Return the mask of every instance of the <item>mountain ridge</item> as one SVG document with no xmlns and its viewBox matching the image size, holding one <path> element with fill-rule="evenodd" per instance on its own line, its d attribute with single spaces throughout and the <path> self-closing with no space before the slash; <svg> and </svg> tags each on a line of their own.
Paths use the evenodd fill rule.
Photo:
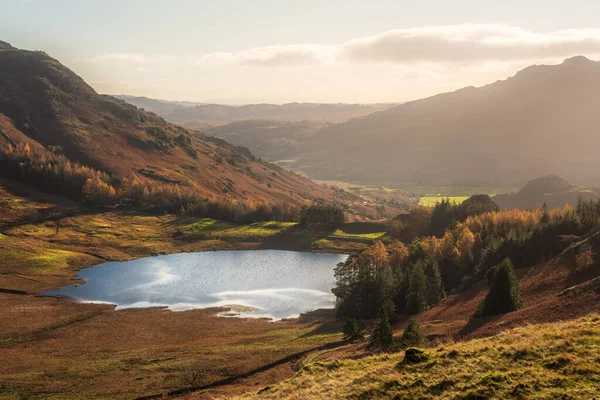
<svg viewBox="0 0 600 400">
<path fill-rule="evenodd" d="M 568 59 L 557 65 L 532 65 L 507 78 L 481 87 L 469 87 L 401 104 L 394 107 L 317 130 L 302 146 L 295 146 L 286 154 L 277 153 L 277 159 L 264 155 L 268 161 L 291 160 L 285 167 L 302 172 L 315 179 L 382 185 L 441 185 L 478 186 L 483 185 L 512 186 L 525 184 L 530 179 L 551 174 L 562 176 L 578 184 L 594 184 L 596 177 L 592 171 L 600 167 L 600 162 L 591 149 L 600 146 L 595 127 L 600 125 L 600 63 L 580 56 Z M 235 132 L 230 132 L 228 139 L 236 144 Z M 363 160 L 360 166 L 355 164 L 357 159 Z M 259 141 L 252 149 L 263 145 Z"/>
</svg>

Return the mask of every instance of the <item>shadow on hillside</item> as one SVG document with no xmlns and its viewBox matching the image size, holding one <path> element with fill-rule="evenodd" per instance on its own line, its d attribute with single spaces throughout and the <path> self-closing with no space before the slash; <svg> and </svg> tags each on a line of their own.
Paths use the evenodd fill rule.
<svg viewBox="0 0 600 400">
<path fill-rule="evenodd" d="M 342 321 L 337 321 L 335 317 L 335 309 L 319 309 L 301 315 L 298 318 L 298 322 L 303 323 L 307 323 L 316 328 L 300 336 L 302 338 L 310 337 L 320 335 L 337 333 L 341 332 L 343 323 Z"/>
<path fill-rule="evenodd" d="M 346 223 L 341 227 L 342 231 L 348 234 L 367 234 L 377 232 L 383 232 L 387 231 L 387 227 L 383 223 L 379 222 L 354 222 L 350 223 Z"/>
<path fill-rule="evenodd" d="M 288 249 L 309 251 L 314 249 L 314 243 L 320 240 L 328 238 L 336 229 L 331 229 L 315 231 L 308 230 L 297 226 L 294 226 L 264 240 L 259 247 L 261 249 Z"/>
<path fill-rule="evenodd" d="M 467 336 L 471 334 L 484 326 L 489 323 L 493 323 L 501 318 L 501 314 L 500 316 L 485 317 L 471 318 L 463 328 L 457 334 L 459 338 L 462 337 Z"/>
<path fill-rule="evenodd" d="M 472 300 L 477 297 L 482 295 L 482 290 L 486 283 L 484 282 L 480 282 L 472 288 L 465 292 L 460 293 L 452 295 L 445 299 L 438 312 L 432 315 L 432 319 L 436 319 L 441 316 L 445 313 L 447 309 L 454 307 L 459 306 Z"/>
</svg>

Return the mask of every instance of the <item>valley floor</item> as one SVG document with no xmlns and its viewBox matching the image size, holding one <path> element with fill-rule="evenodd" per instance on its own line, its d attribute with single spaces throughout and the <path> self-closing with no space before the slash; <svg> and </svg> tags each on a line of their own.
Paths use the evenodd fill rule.
<svg viewBox="0 0 600 400">
<path fill-rule="evenodd" d="M 39 292 L 71 284 L 77 270 L 107 261 L 122 261 L 159 254 L 197 251 L 272 248 L 314 251 L 347 252 L 363 248 L 386 234 L 375 229 L 366 229 L 360 224 L 349 224 L 341 230 L 317 233 L 303 230 L 293 223 L 267 222 L 242 226 L 215 220 L 162 215 L 146 215 L 128 211 L 86 209 L 69 201 L 11 184 L 11 190 L 0 188 L 0 315 L 0 398 L 15 399 L 28 398 L 131 398 L 151 394 L 158 394 L 191 386 L 200 387 L 269 366 L 264 373 L 259 371 L 225 389 L 219 387 L 220 393 L 232 390 L 239 392 L 293 375 L 294 354 L 338 342 L 341 336 L 330 311 L 313 314 L 296 320 L 275 322 L 257 319 L 235 319 L 215 317 L 220 310 L 199 310 L 176 313 L 160 309 L 143 309 L 116 311 L 111 305 L 77 303 L 64 298 L 41 297 Z"/>
<path fill-rule="evenodd" d="M 430 362 L 413 366 L 396 367 L 403 354 L 368 356 L 364 344 L 342 346 L 340 328 L 331 311 L 319 311 L 295 320 L 275 322 L 255 319 L 216 318 L 217 309 L 174 312 L 156 308 L 114 311 L 111 305 L 77 303 L 64 298 L 41 297 L 38 293 L 72 283 L 76 270 L 109 260 L 121 261 L 153 255 L 189 251 L 274 248 L 314 251 L 349 252 L 363 248 L 377 239 L 386 239 L 385 233 L 378 224 L 347 224 L 340 230 L 319 233 L 303 231 L 294 223 L 268 222 L 242 226 L 209 219 L 194 219 L 168 215 L 147 215 L 121 210 L 86 210 L 62 199 L 14 189 L 0 189 L 0 302 L 0 399 L 67 399 L 160 397 L 164 394 L 202 399 L 255 393 L 262 388 L 261 396 L 300 398 L 373 398 L 409 392 L 415 398 L 458 397 L 472 393 L 472 398 L 496 398 L 513 393 L 528 397 L 540 390 L 547 398 L 572 392 L 571 398 L 587 398 L 597 381 L 600 358 L 598 351 L 600 300 L 600 263 L 582 271 L 576 270 L 573 256 L 568 254 L 540 265 L 518 270 L 525 307 L 519 311 L 492 318 L 470 319 L 486 290 L 483 282 L 466 292 L 450 296 L 442 304 L 417 316 L 430 343 Z M 577 321 L 527 328 L 530 323 L 549 323 L 586 317 Z M 394 327 L 395 335 L 400 335 L 407 320 L 402 320 Z M 61 213 L 60 223 L 43 218 Z M 195 393 L 187 393 L 185 388 L 195 388 Z"/>
</svg>

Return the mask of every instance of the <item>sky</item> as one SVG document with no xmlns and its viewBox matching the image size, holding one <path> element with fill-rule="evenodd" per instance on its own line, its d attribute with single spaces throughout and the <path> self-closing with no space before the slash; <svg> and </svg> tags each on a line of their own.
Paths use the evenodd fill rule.
<svg viewBox="0 0 600 400">
<path fill-rule="evenodd" d="M 481 86 L 510 76 L 531 64 L 556 64 L 569 57 L 579 55 L 600 60 L 600 0 L 512 0 L 496 1 L 468 0 L 372 1 L 344 0 L 168 0 L 0 0 L 0 39 L 19 48 L 44 51 L 70 68 L 101 93 L 137 95 L 163 99 L 234 104 L 304 102 L 340 102 L 351 103 L 402 102 L 470 86 Z"/>
</svg>

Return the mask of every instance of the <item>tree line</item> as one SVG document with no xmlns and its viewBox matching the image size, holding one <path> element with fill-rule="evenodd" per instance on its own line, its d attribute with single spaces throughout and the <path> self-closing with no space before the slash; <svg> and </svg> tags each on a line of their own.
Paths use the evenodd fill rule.
<svg viewBox="0 0 600 400">
<path fill-rule="evenodd" d="M 284 221 L 299 221 L 309 227 L 326 227 L 333 226 L 344 221 L 344 212 L 339 206 L 319 204 L 300 208 L 286 203 L 270 203 L 255 201 L 240 201 L 224 198 L 213 200 L 200 197 L 191 189 L 183 188 L 175 184 L 165 184 L 136 176 L 122 177 L 98 170 L 70 160 L 59 152 L 33 148 L 27 143 L 12 144 L 8 143 L 0 143 L 0 167 L 6 177 L 16 179 L 48 192 L 66 196 L 80 202 L 94 206 L 122 205 L 149 211 L 176 213 L 197 217 L 208 217 L 236 223 L 248 223 L 273 220 Z"/>
<path fill-rule="evenodd" d="M 532 265 L 559 254 L 570 245 L 568 238 L 580 237 L 600 225 L 600 201 L 580 201 L 576 207 L 567 206 L 561 209 L 548 210 L 545 206 L 537 210 L 498 210 L 494 208 L 475 215 L 463 215 L 449 223 L 450 218 L 438 218 L 449 225 L 442 235 L 436 236 L 433 231 L 414 239 L 408 245 L 396 239 L 387 246 L 379 242 L 360 254 L 351 255 L 335 268 L 336 287 L 332 289 L 337 299 L 337 312 L 340 317 L 374 318 L 386 301 L 391 300 L 398 312 L 410 315 L 421 312 L 439 303 L 447 293 L 465 290 L 481 279 L 494 276 L 491 270 L 508 262 L 516 268 Z M 431 217 L 436 214 L 435 207 L 433 213 L 419 215 L 419 224 L 431 227 Z M 440 207 L 449 210 L 448 203 L 444 202 Z M 438 210 L 440 216 L 447 213 Z"/>
</svg>

